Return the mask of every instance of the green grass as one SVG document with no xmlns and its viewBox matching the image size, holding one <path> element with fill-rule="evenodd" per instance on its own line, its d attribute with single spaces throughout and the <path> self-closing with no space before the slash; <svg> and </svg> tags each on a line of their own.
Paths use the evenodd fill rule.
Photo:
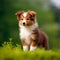
<svg viewBox="0 0 60 60">
<path fill-rule="evenodd" d="M 4 42 L 4 45 L 3 43 L 1 48 L 0 46 L 0 60 L 60 60 L 60 50 L 48 50 L 40 49 L 36 49 L 36 50 L 31 52 L 29 51 L 25 51 L 25 52 L 22 50 L 20 45 L 16 44 L 16 46 L 13 46 L 11 41 L 9 42 Z"/>
</svg>

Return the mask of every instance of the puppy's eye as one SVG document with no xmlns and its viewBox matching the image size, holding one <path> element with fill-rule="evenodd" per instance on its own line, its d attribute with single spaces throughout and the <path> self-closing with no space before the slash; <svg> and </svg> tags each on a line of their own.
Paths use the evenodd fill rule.
<svg viewBox="0 0 60 60">
<path fill-rule="evenodd" d="M 19 20 L 24 20 L 22 18 Z"/>
<path fill-rule="evenodd" d="M 29 20 L 29 18 L 26 19 Z"/>
</svg>

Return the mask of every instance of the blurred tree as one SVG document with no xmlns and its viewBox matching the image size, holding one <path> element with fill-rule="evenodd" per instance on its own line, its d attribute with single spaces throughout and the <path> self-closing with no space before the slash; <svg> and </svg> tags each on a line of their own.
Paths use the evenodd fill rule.
<svg viewBox="0 0 60 60">
<path fill-rule="evenodd" d="M 0 42 L 1 43 L 5 40 L 7 40 L 8 34 L 9 36 L 8 30 L 8 26 L 5 20 L 4 21 L 5 9 L 4 4 L 4 0 L 0 0 L 0 39 L 1 37 Z M 7 30 L 6 28 L 7 26 Z M 2 42 L 2 40 L 3 40 L 3 41 Z M 2 44 L 0 44 L 0 45 L 1 45 Z"/>
</svg>

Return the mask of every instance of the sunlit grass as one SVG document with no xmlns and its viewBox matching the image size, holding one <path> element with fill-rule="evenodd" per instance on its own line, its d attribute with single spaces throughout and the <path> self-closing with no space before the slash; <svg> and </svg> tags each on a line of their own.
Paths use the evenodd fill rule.
<svg viewBox="0 0 60 60">
<path fill-rule="evenodd" d="M 29 51 L 24 52 L 21 48 L 21 46 L 17 44 L 15 45 L 17 46 L 13 46 L 10 38 L 10 42 L 4 42 L 3 46 L 1 47 L 0 48 L 0 60 L 60 60 L 60 50 L 48 50 L 40 49 L 36 49 L 36 50 L 31 52 Z"/>
</svg>

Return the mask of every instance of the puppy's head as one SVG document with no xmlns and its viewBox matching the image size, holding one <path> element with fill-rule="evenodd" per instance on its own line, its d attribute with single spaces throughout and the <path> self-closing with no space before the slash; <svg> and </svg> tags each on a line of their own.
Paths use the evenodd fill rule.
<svg viewBox="0 0 60 60">
<path fill-rule="evenodd" d="M 33 26 L 31 25 L 35 24 L 35 18 L 36 12 L 32 11 L 23 12 L 25 11 L 20 11 L 16 13 L 17 19 L 19 23 L 19 26 Z"/>
</svg>

